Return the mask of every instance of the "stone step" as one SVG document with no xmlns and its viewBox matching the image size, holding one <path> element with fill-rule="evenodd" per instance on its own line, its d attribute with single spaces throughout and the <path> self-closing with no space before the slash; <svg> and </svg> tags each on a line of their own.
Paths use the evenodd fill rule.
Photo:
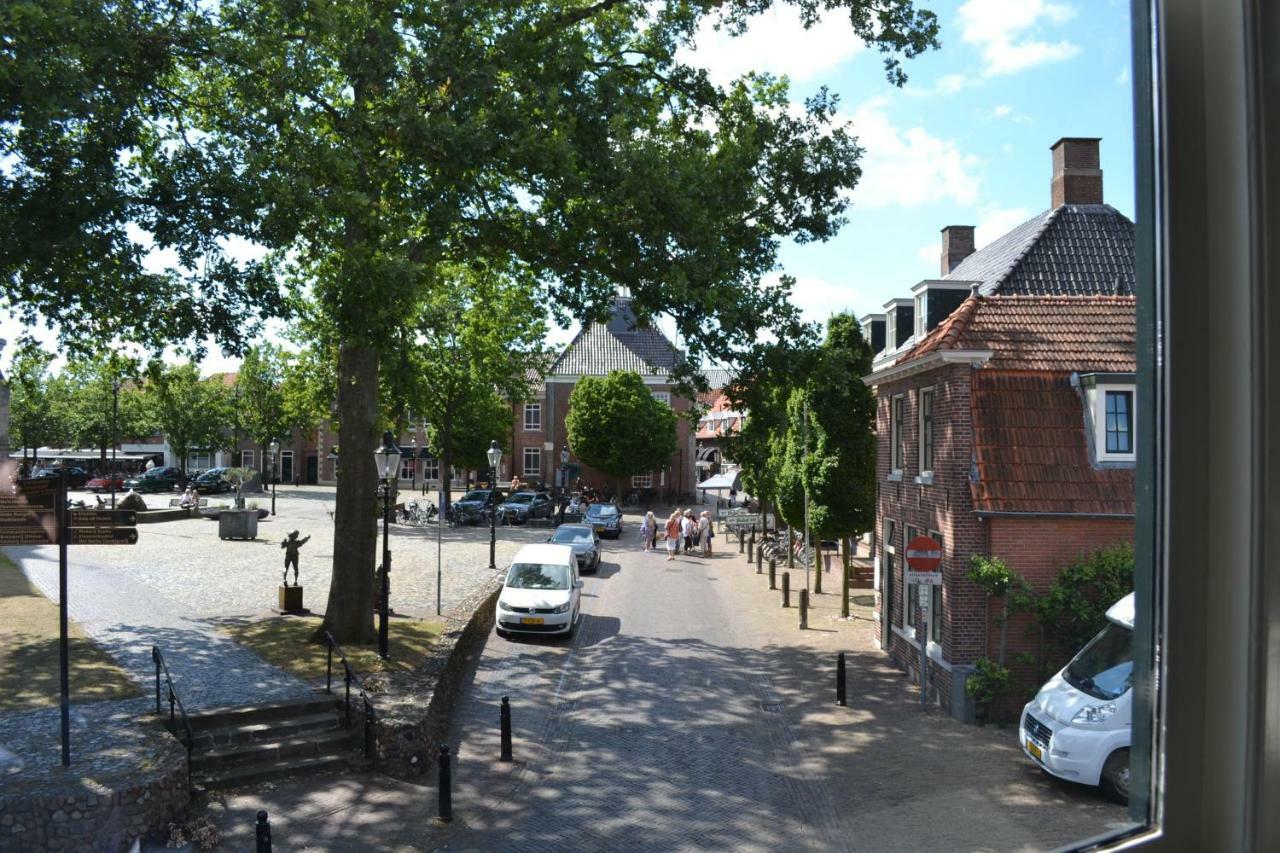
<svg viewBox="0 0 1280 853">
<path fill-rule="evenodd" d="M 329 754 L 311 757 L 287 759 L 243 765 L 226 766 L 202 772 L 192 772 L 192 785 L 197 791 L 232 788 L 272 779 L 347 768 L 350 763 L 348 753 L 338 755 Z"/>
<path fill-rule="evenodd" d="M 187 715 L 194 732 L 199 732 L 214 729 L 235 727 L 288 718 L 295 718 L 329 712 L 341 708 L 341 696 L 320 693 L 312 697 L 240 706 L 207 709 Z"/>
<path fill-rule="evenodd" d="M 218 728 L 194 730 L 194 749 L 203 750 L 234 744 L 245 744 L 258 741 L 281 740 L 313 732 L 320 732 L 338 729 L 341 725 L 341 711 L 330 708 L 320 713 L 293 717 L 246 723 Z"/>
<path fill-rule="evenodd" d="M 223 768 L 248 765 L 270 765 L 278 762 L 295 763 L 299 760 L 329 755 L 346 756 L 352 750 L 352 740 L 346 730 L 334 729 L 329 731 L 307 733 L 293 737 L 225 745 L 193 752 L 191 760 L 192 774 L 210 772 Z"/>
</svg>

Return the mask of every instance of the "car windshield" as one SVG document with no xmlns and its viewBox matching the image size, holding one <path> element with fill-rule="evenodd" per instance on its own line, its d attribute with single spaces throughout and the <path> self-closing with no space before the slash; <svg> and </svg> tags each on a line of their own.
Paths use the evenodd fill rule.
<svg viewBox="0 0 1280 853">
<path fill-rule="evenodd" d="M 468 492 L 463 498 L 462 501 L 476 501 L 480 502 L 485 501 L 488 497 L 488 492 L 481 490 Z"/>
<path fill-rule="evenodd" d="M 592 531 L 588 528 L 569 528 L 563 527 L 557 529 L 551 538 L 551 541 L 560 544 L 569 544 L 577 542 L 592 541 Z"/>
<path fill-rule="evenodd" d="M 519 493 L 512 496 L 508 500 L 509 503 L 516 503 L 520 504 L 524 503 L 528 503 L 532 501 L 533 497 L 532 493 Z"/>
<path fill-rule="evenodd" d="M 1124 694 L 1132 685 L 1132 630 L 1110 623 L 1087 644 L 1068 665 L 1064 671 L 1064 679 L 1074 687 L 1100 699 L 1114 699 Z"/>
<path fill-rule="evenodd" d="M 552 564 L 516 563 L 511 566 L 507 577 L 506 586 L 517 589 L 539 589 L 566 590 L 570 588 L 568 567 L 564 565 Z"/>
<path fill-rule="evenodd" d="M 601 518 L 609 518 L 618 515 L 618 511 L 616 507 L 610 504 L 598 504 L 590 507 L 587 514 L 592 517 Z"/>
</svg>

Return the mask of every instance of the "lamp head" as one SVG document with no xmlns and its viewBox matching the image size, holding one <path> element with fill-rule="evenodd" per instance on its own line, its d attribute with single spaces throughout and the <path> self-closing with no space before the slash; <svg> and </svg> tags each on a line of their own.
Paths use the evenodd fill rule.
<svg viewBox="0 0 1280 853">
<path fill-rule="evenodd" d="M 499 465 L 502 455 L 502 451 L 496 440 L 493 440 L 487 452 L 487 456 L 491 468 L 496 469 Z"/>
<path fill-rule="evenodd" d="M 383 437 L 382 445 L 374 451 L 375 461 L 380 479 L 391 481 L 396 475 L 400 457 L 400 450 L 395 444 L 393 434 L 389 431 L 385 431 Z"/>
</svg>

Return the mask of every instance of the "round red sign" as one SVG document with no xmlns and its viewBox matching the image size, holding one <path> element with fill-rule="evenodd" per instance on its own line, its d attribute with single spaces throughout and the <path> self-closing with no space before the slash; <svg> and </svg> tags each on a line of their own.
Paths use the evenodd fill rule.
<svg viewBox="0 0 1280 853">
<path fill-rule="evenodd" d="M 918 572 L 931 572 L 937 570 L 942 560 L 942 546 L 929 536 L 917 536 L 907 543 L 906 554 L 906 561 L 909 568 Z"/>
</svg>

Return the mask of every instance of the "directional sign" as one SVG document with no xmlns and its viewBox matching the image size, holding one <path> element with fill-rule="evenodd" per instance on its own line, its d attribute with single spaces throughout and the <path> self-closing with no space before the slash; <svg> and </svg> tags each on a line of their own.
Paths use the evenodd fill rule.
<svg viewBox="0 0 1280 853">
<path fill-rule="evenodd" d="M 40 526 L 27 525 L 19 527 L 0 527 L 0 545 L 42 545 L 56 543 L 56 538 Z"/>
<path fill-rule="evenodd" d="M 69 517 L 69 525 L 74 528 L 97 526 L 132 526 L 136 524 L 136 512 L 132 510 L 115 510 L 73 509 Z"/>
<path fill-rule="evenodd" d="M 40 492 L 56 492 L 58 483 L 58 479 L 53 477 L 42 477 L 40 478 L 25 478 L 17 480 L 18 490 L 25 495 L 30 495 Z"/>
<path fill-rule="evenodd" d="M 26 506 L 34 508 L 41 508 L 52 511 L 56 505 L 56 492 L 40 492 L 33 494 L 22 494 L 16 495 L 12 494 L 0 495 L 0 507 L 13 507 Z"/>
<path fill-rule="evenodd" d="M 109 528 L 98 527 L 94 528 L 69 528 L 69 544 L 102 545 L 110 545 L 137 544 L 137 530 L 133 528 Z"/>
</svg>

